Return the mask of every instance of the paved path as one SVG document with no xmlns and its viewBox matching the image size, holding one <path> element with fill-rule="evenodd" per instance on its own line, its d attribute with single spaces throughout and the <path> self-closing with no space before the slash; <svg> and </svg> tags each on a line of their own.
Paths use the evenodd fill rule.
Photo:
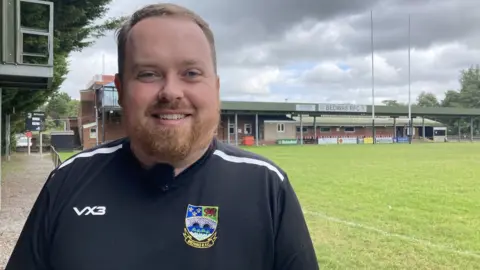
<svg viewBox="0 0 480 270">
<path fill-rule="evenodd" d="M 50 155 L 45 155 L 41 157 L 37 154 L 32 154 L 30 157 L 23 153 L 13 155 L 10 161 L 3 161 L 2 172 L 3 177 L 2 182 L 2 197 L 1 195 L 2 204 L 0 212 L 0 270 L 3 270 L 15 244 L 30 210 L 53 167 L 53 163 L 50 158 Z"/>
</svg>

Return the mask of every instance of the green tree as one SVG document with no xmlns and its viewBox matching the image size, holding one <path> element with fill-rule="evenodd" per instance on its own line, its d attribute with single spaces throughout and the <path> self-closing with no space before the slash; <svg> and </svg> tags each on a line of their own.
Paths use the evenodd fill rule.
<svg viewBox="0 0 480 270">
<path fill-rule="evenodd" d="M 78 116 L 78 112 L 80 103 L 79 100 L 73 99 L 71 100 L 70 100 L 68 104 L 68 108 L 67 117 L 76 117 Z"/>
<path fill-rule="evenodd" d="M 404 105 L 400 103 L 396 100 L 383 100 L 382 103 L 386 106 L 404 106 Z"/>
<path fill-rule="evenodd" d="M 26 112 L 33 111 L 45 104 L 49 98 L 56 94 L 60 86 L 68 73 L 68 63 L 67 58 L 70 53 L 75 51 L 79 51 L 94 44 L 94 41 L 103 36 L 109 31 L 117 28 L 125 18 L 115 18 L 107 19 L 104 23 L 96 24 L 95 22 L 104 17 L 108 10 L 108 6 L 112 0 L 69 1 L 59 0 L 50 0 L 54 5 L 54 75 L 53 83 L 50 89 L 42 91 L 34 91 L 14 89 L 9 89 L 2 94 L 2 112 L 5 114 L 12 114 L 11 121 L 15 123 L 23 120 Z M 29 26 L 39 28 L 44 28 L 45 21 L 42 17 L 44 13 L 39 5 L 22 8 L 21 13 L 22 22 L 29 22 Z M 27 40 L 25 46 L 34 47 L 41 47 L 36 40 Z M 21 132 L 24 125 L 18 124 L 12 125 L 12 133 Z"/>
<path fill-rule="evenodd" d="M 439 107 L 440 105 L 440 104 L 436 96 L 432 93 L 430 93 L 423 91 L 417 98 L 417 106 L 424 107 Z"/>
<path fill-rule="evenodd" d="M 71 98 L 67 93 L 63 92 L 55 94 L 53 97 L 51 97 L 46 106 L 45 109 L 46 114 L 53 119 L 58 119 L 68 117 L 69 109 L 70 111 L 69 105 Z"/>
<path fill-rule="evenodd" d="M 462 107 L 460 96 L 460 92 L 453 90 L 449 90 L 445 92 L 445 97 L 440 103 L 442 107 Z"/>
<path fill-rule="evenodd" d="M 480 108 L 480 69 L 478 65 L 474 67 L 473 66 L 465 70 L 461 70 L 460 81 L 459 79 L 461 87 L 460 91 L 460 96 L 459 100 L 462 106 L 466 108 Z"/>
</svg>

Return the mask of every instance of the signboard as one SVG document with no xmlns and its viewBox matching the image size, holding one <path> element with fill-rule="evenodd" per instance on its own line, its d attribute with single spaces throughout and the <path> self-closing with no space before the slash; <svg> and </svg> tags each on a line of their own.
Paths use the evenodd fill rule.
<svg viewBox="0 0 480 270">
<path fill-rule="evenodd" d="M 26 122 L 26 130 L 33 131 L 40 131 L 42 127 L 42 124 L 45 120 L 45 113 L 43 112 L 29 112 L 31 113 L 27 113 Z"/>
<path fill-rule="evenodd" d="M 373 137 L 367 137 L 363 139 L 364 143 L 365 144 L 373 144 Z"/>
<path fill-rule="evenodd" d="M 32 138 L 32 132 L 28 131 L 25 133 L 25 134 L 27 138 Z"/>
<path fill-rule="evenodd" d="M 407 137 L 397 137 L 396 140 L 397 143 L 409 143 L 409 138 Z"/>
<path fill-rule="evenodd" d="M 367 107 L 366 105 L 346 104 L 318 104 L 318 111 L 327 112 L 347 112 L 366 113 L 367 111 Z"/>
<path fill-rule="evenodd" d="M 339 137 L 338 140 L 338 144 L 357 144 L 357 140 L 356 138 L 344 137 Z"/>
<path fill-rule="evenodd" d="M 284 145 L 294 145 L 298 144 L 298 140 L 296 139 L 279 139 L 278 141 L 277 139 L 277 144 Z"/>
<path fill-rule="evenodd" d="M 296 111 L 316 111 L 316 105 L 314 104 L 296 104 Z"/>
<path fill-rule="evenodd" d="M 393 138 L 391 137 L 377 137 L 376 139 L 376 143 L 383 144 L 388 144 L 393 143 Z"/>
<path fill-rule="evenodd" d="M 318 144 L 324 145 L 329 144 L 337 144 L 338 142 L 337 143 L 337 138 L 318 138 Z"/>
</svg>

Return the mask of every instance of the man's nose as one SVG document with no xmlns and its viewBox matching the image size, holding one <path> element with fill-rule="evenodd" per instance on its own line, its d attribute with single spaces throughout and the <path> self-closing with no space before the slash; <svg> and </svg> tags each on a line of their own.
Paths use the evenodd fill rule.
<svg viewBox="0 0 480 270">
<path fill-rule="evenodd" d="M 178 76 L 174 75 L 170 75 L 165 77 L 163 88 L 159 90 L 159 99 L 162 100 L 173 101 L 182 99 L 184 95 L 184 86 L 181 80 Z"/>
</svg>

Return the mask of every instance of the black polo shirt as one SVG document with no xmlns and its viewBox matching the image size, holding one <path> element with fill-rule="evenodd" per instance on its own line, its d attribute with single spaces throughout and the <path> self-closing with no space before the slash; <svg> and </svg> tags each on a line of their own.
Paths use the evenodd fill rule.
<svg viewBox="0 0 480 270">
<path fill-rule="evenodd" d="M 159 165 L 147 171 L 139 163 L 131 151 L 128 139 L 122 139 L 78 154 L 67 160 L 51 173 L 28 218 L 8 264 L 5 270 L 174 270 L 178 269 L 233 270 L 309 270 L 318 269 L 316 256 L 300 205 L 284 171 L 265 158 L 229 145 L 214 140 L 207 152 L 200 160 L 176 177 L 171 166 Z"/>
</svg>

